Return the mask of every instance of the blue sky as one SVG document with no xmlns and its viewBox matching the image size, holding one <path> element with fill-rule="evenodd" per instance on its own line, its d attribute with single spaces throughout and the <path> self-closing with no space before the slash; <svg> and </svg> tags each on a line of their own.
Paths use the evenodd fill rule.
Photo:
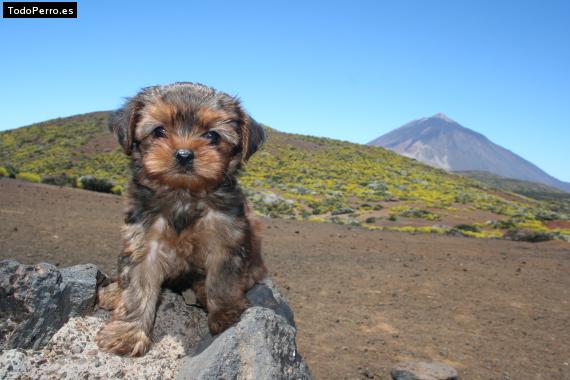
<svg viewBox="0 0 570 380">
<path fill-rule="evenodd" d="M 570 182 L 570 1 L 246 1 L 121 1 L 79 0 L 79 19 L 0 19 L 0 131 L 56 117 L 116 108 L 125 96 L 133 95 L 142 86 L 178 81 L 197 81 L 240 96 L 253 117 L 282 131 L 323 136 L 364 143 L 411 120 L 441 112 L 520 155 L 562 180 Z"/>
</svg>

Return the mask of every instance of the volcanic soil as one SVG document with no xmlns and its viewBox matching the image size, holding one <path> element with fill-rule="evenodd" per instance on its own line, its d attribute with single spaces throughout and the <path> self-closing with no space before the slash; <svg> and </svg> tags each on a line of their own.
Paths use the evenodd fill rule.
<svg viewBox="0 0 570 380">
<path fill-rule="evenodd" d="M 570 244 L 558 241 L 537 244 L 393 232 L 369 231 L 337 225 L 272 219 L 264 219 L 264 255 L 272 276 L 293 307 L 298 327 L 298 347 L 317 379 L 389 378 L 390 368 L 397 362 L 407 360 L 437 360 L 455 366 L 463 379 L 570 379 Z M 61 266 L 92 262 L 112 275 L 119 250 L 123 203 L 120 197 L 74 189 L 35 184 L 0 178 L 0 259 L 11 258 L 30 264 L 45 261 Z"/>
</svg>

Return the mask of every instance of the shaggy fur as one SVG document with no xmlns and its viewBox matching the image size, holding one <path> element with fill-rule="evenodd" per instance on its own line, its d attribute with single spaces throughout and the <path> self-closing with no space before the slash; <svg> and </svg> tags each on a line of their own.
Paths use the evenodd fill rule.
<svg viewBox="0 0 570 380">
<path fill-rule="evenodd" d="M 241 107 L 237 99 L 200 84 L 177 83 L 170 85 L 145 88 L 110 118 L 110 128 L 116 135 L 126 154 L 131 157 L 132 176 L 127 195 L 128 206 L 123 229 L 124 245 L 118 261 L 118 281 L 99 291 L 99 306 L 113 310 L 112 320 L 96 335 L 100 349 L 122 355 L 142 356 L 149 350 L 156 307 L 162 285 L 168 281 L 191 281 L 199 302 L 207 308 L 209 329 L 215 336 L 239 320 L 243 312 L 249 305 L 244 293 L 266 275 L 266 269 L 261 258 L 258 221 L 254 219 L 236 179 L 236 175 L 241 166 L 264 142 L 263 130 Z"/>
</svg>

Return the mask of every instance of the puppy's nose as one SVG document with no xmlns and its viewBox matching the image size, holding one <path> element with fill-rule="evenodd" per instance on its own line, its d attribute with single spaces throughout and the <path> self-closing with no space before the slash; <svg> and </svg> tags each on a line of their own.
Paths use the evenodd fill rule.
<svg viewBox="0 0 570 380">
<path fill-rule="evenodd" d="M 187 165 L 187 164 L 191 163 L 194 157 L 194 153 L 190 150 L 186 149 L 180 149 L 176 151 L 175 155 L 177 162 L 183 165 Z"/>
</svg>

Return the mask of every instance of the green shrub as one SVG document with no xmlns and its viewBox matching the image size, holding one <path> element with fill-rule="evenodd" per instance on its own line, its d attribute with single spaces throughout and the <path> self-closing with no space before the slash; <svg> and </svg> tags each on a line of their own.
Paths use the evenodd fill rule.
<svg viewBox="0 0 570 380">
<path fill-rule="evenodd" d="M 79 187 L 88 190 L 107 193 L 111 193 L 112 190 L 115 185 L 113 181 L 103 178 L 97 178 L 93 176 L 83 176 L 78 179 Z"/>
<path fill-rule="evenodd" d="M 65 173 L 59 175 L 45 176 L 41 179 L 42 183 L 58 186 L 72 186 L 76 181 L 76 179 L 72 177 L 67 176 Z"/>
<path fill-rule="evenodd" d="M 456 229 L 464 231 L 477 232 L 481 232 L 481 228 L 477 226 L 473 225 L 465 224 L 460 224 L 453 227 Z"/>
<path fill-rule="evenodd" d="M 354 213 L 355 210 L 351 208 L 347 207 L 345 208 L 340 208 L 332 211 L 331 214 L 334 215 L 338 215 L 349 214 Z"/>
<path fill-rule="evenodd" d="M 8 170 L 4 167 L 0 167 L 0 177 L 9 177 L 9 173 Z"/>
<path fill-rule="evenodd" d="M 560 215 L 557 212 L 545 210 L 539 210 L 535 215 L 535 219 L 542 221 L 550 221 L 560 219 L 562 219 Z"/>
<path fill-rule="evenodd" d="M 437 220 L 439 219 L 439 215 L 433 213 L 427 210 L 412 208 L 407 208 L 400 212 L 399 216 L 403 217 L 416 218 L 420 218 L 430 220 Z"/>
<path fill-rule="evenodd" d="M 111 193 L 119 195 L 121 195 L 124 190 L 122 185 L 116 185 L 112 187 L 111 192 Z"/>
<path fill-rule="evenodd" d="M 334 224 L 341 224 L 339 225 L 345 224 L 343 220 L 337 216 L 333 216 L 330 218 L 330 222 Z"/>
<path fill-rule="evenodd" d="M 554 239 L 554 234 L 545 232 L 516 228 L 512 228 L 505 232 L 503 236 L 504 238 L 510 240 L 517 241 L 534 242 L 532 243 L 548 241 Z"/>
<path fill-rule="evenodd" d="M 22 172 L 16 175 L 17 180 L 18 179 L 24 180 L 26 181 L 38 183 L 41 182 L 41 178 L 39 175 L 32 173 L 24 172 Z"/>
<path fill-rule="evenodd" d="M 372 223 L 376 223 L 376 218 L 374 217 L 369 217 L 365 219 L 365 223 L 372 224 Z"/>
<path fill-rule="evenodd" d="M 10 164 L 6 164 L 4 168 L 5 168 L 8 173 L 8 177 L 12 178 L 16 178 L 16 177 L 19 172 L 14 166 Z"/>
<path fill-rule="evenodd" d="M 457 203 L 465 204 L 470 203 L 474 201 L 474 197 L 472 195 L 462 192 L 458 194 L 455 197 L 454 201 Z"/>
</svg>

